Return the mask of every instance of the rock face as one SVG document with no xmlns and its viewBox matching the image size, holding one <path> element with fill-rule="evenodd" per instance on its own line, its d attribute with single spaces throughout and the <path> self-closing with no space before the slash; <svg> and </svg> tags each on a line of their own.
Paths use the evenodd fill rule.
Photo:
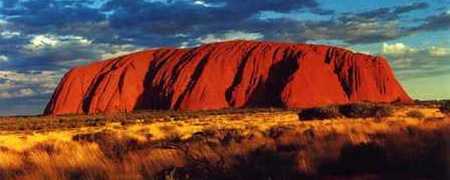
<svg viewBox="0 0 450 180">
<path fill-rule="evenodd" d="M 73 68 L 63 77 L 46 108 L 44 114 L 64 114 L 132 111 L 138 109 L 166 109 L 189 110 L 252 107 L 305 107 L 366 101 L 371 102 L 411 102 L 411 100 L 397 81 L 387 61 L 383 58 L 356 53 L 343 49 L 329 46 L 249 41 L 230 41 L 226 42 L 209 44 L 190 49 L 173 49 L 167 48 L 148 50 L 108 60 Z"/>
</svg>

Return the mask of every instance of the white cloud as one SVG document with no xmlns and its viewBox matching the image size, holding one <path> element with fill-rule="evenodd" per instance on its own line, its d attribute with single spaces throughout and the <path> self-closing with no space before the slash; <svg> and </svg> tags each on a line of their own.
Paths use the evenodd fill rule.
<svg viewBox="0 0 450 180">
<path fill-rule="evenodd" d="M 75 36 L 69 35 L 71 36 L 62 36 L 62 39 L 65 41 L 73 41 L 79 44 L 84 45 L 88 45 L 92 44 L 92 40 L 87 39 L 81 36 Z"/>
<path fill-rule="evenodd" d="M 44 35 L 37 35 L 32 38 L 26 46 L 27 49 L 31 49 L 31 50 L 48 47 L 55 47 L 60 43 L 58 39 L 54 36 Z"/>
<path fill-rule="evenodd" d="M 189 42 L 182 42 L 179 46 L 179 48 L 186 48 L 190 47 Z"/>
<path fill-rule="evenodd" d="M 54 79 L 59 73 L 56 71 L 30 71 L 27 73 L 18 72 L 14 71 L 1 71 L 0 69 L 0 77 L 1 79 L 10 80 L 18 82 L 30 82 L 41 83 L 49 79 Z"/>
<path fill-rule="evenodd" d="M 207 7 L 222 7 L 226 4 L 224 3 L 210 3 L 206 2 L 203 0 L 195 0 L 193 3 L 193 4 L 202 6 Z"/>
<path fill-rule="evenodd" d="M 139 48 L 133 45 L 129 44 L 126 44 L 122 45 L 113 45 L 109 46 L 109 49 L 105 50 L 100 50 L 101 56 L 100 58 L 103 59 L 108 59 L 112 58 L 117 57 L 135 52 L 143 50 L 143 48 Z"/>
<path fill-rule="evenodd" d="M 0 92 L 0 99 L 5 99 L 13 97 L 10 93 L 6 92 Z"/>
<path fill-rule="evenodd" d="M 35 95 L 35 92 L 30 88 L 24 88 L 26 89 L 21 89 L 18 91 L 16 93 L 17 96 L 25 97 L 26 96 L 31 96 Z"/>
<path fill-rule="evenodd" d="M 5 71 L 0 71 L 0 98 L 10 98 L 19 97 L 32 96 L 40 94 L 47 94 L 52 93 L 54 89 L 57 85 L 57 83 L 60 78 L 65 70 L 59 71 L 31 71 L 27 72 Z"/>
<path fill-rule="evenodd" d="M 446 56 L 450 55 L 450 48 L 445 48 L 432 46 L 428 51 L 429 52 L 431 56 L 439 57 Z"/>
<path fill-rule="evenodd" d="M 37 94 L 35 91 L 30 88 L 23 88 L 25 89 L 20 89 L 16 91 L 12 92 L 0 92 L 0 99 L 14 98 L 21 97 L 26 97 L 33 96 Z"/>
<path fill-rule="evenodd" d="M 29 59 L 39 59 L 48 58 L 56 64 L 67 67 L 91 62 L 93 61 L 107 59 L 123 55 L 142 50 L 143 48 L 130 44 L 118 44 L 96 43 L 84 37 L 72 35 L 60 36 L 49 34 L 42 34 L 38 35 L 33 35 L 29 42 L 23 48 L 24 54 L 26 54 Z"/>
<path fill-rule="evenodd" d="M 184 33 L 177 33 L 179 34 L 175 34 L 174 37 L 177 38 L 184 38 L 189 37 L 189 35 Z"/>
<path fill-rule="evenodd" d="M 450 49 L 445 47 L 440 47 L 430 46 L 419 48 L 413 48 L 407 45 L 402 43 L 398 43 L 390 44 L 384 43 L 381 50 L 382 55 L 385 55 L 390 61 L 394 69 L 397 69 L 396 74 L 398 78 L 403 80 L 416 78 L 420 77 L 424 77 L 433 76 L 436 74 L 440 74 L 444 72 L 448 72 L 448 68 L 449 68 L 447 60 L 450 60 Z"/>
<path fill-rule="evenodd" d="M 413 48 L 406 45 L 402 43 L 397 43 L 391 44 L 383 43 L 382 48 L 382 54 L 394 56 L 396 57 L 401 56 L 409 56 L 421 54 L 422 55 L 427 54 L 432 57 L 441 57 L 450 56 L 450 48 L 432 46 L 429 48 Z"/>
<path fill-rule="evenodd" d="M 8 62 L 9 60 L 9 58 L 8 57 L 4 55 L 0 55 L 0 63 L 3 62 Z"/>
<path fill-rule="evenodd" d="M 415 61 L 416 60 L 410 57 L 404 57 L 402 58 L 397 58 L 392 60 L 395 60 L 391 63 L 397 68 L 408 68 L 412 66 L 412 65 Z M 403 72 L 406 72 L 406 70 L 403 70 Z"/>
<path fill-rule="evenodd" d="M 194 47 L 198 46 L 202 44 L 206 44 L 210 43 L 227 41 L 236 40 L 256 40 L 264 38 L 264 35 L 260 33 L 252 33 L 240 31 L 236 31 L 232 30 L 221 34 L 216 33 L 214 34 L 208 34 L 197 38 L 192 40 L 182 42 L 177 46 L 180 48 L 187 48 Z"/>
<path fill-rule="evenodd" d="M 367 50 L 365 51 L 352 50 L 355 52 L 357 52 L 363 54 L 370 55 L 374 55 L 374 53 L 370 51 Z"/>
<path fill-rule="evenodd" d="M 41 34 L 37 35 L 33 35 L 29 42 L 29 43 L 24 46 L 25 49 L 33 51 L 37 51 L 43 49 L 54 48 L 58 48 L 66 46 L 75 46 L 73 45 L 82 46 L 87 46 L 92 44 L 92 41 L 85 38 L 81 36 L 68 35 L 66 36 L 60 36 L 49 34 Z"/>
<path fill-rule="evenodd" d="M 237 39 L 244 40 L 254 40 L 261 39 L 265 36 L 263 34 L 259 33 L 252 33 L 240 31 L 229 31 L 227 32 L 219 35 L 215 34 L 208 34 L 208 35 L 197 38 L 196 41 L 203 44 L 217 42 L 232 40 L 239 40 Z"/>
<path fill-rule="evenodd" d="M 0 32 L 0 37 L 7 39 L 8 39 L 19 36 L 22 34 L 20 32 L 12 31 L 4 31 Z"/>
<path fill-rule="evenodd" d="M 207 7 L 208 5 L 206 2 L 198 0 L 194 1 L 194 4 L 203 6 Z"/>
<path fill-rule="evenodd" d="M 383 43 L 382 48 L 382 53 L 384 54 L 397 56 L 404 55 L 416 52 L 418 51 L 417 49 L 409 47 L 406 45 L 402 43 L 395 43 L 393 44 Z"/>
<path fill-rule="evenodd" d="M 0 83 L 0 91 L 3 91 L 13 88 L 15 85 L 12 81 L 8 80 L 3 81 L 5 82 Z"/>
</svg>

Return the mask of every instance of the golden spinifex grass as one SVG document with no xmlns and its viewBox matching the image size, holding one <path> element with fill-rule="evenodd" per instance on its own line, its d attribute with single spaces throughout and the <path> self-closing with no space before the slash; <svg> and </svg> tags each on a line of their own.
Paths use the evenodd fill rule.
<svg viewBox="0 0 450 180">
<path fill-rule="evenodd" d="M 449 163 L 450 119 L 436 108 L 414 107 L 397 107 L 392 116 L 380 118 L 343 118 L 323 120 L 301 121 L 294 111 L 258 111 L 234 113 L 195 113 L 176 118 L 155 118 L 149 115 L 145 116 L 128 115 L 120 121 L 101 121 L 97 124 L 70 128 L 60 128 L 19 131 L 14 129 L 1 131 L 0 138 L 0 179 L 146 179 L 150 178 L 163 179 L 256 179 L 334 178 L 430 178 L 439 179 L 449 177 Z M 423 117 L 408 116 L 411 111 L 421 112 Z M 54 127 L 64 127 L 55 124 Z"/>
</svg>

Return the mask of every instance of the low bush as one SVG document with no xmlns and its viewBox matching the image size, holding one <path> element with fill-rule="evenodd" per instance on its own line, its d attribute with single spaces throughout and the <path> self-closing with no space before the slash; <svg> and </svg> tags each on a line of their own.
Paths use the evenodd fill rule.
<svg viewBox="0 0 450 180">
<path fill-rule="evenodd" d="M 319 119 L 319 120 L 337 118 L 343 116 L 340 114 L 338 106 L 323 106 L 325 107 L 310 108 L 302 110 L 299 114 L 299 115 L 302 120 L 306 120 Z"/>
<path fill-rule="evenodd" d="M 422 112 L 415 110 L 411 110 L 413 111 L 410 111 L 406 114 L 408 117 L 420 119 L 424 118 L 425 116 Z"/>
<path fill-rule="evenodd" d="M 446 100 L 448 101 L 444 101 L 441 105 L 440 108 L 439 108 L 442 113 L 446 114 L 450 114 L 450 100 Z"/>
<path fill-rule="evenodd" d="M 368 118 L 373 117 L 378 118 L 391 116 L 393 112 L 393 108 L 387 105 L 369 104 L 357 103 L 355 104 L 351 104 L 335 106 L 326 106 L 322 107 L 310 108 L 302 110 L 299 114 L 300 119 L 305 120 L 319 119 L 318 120 L 337 118 L 339 117 L 358 118 Z"/>
<path fill-rule="evenodd" d="M 362 118 L 377 117 L 375 118 L 383 117 L 387 117 L 391 115 L 392 115 L 393 111 L 392 107 L 387 105 L 370 104 L 360 103 L 354 103 L 356 104 L 341 105 L 339 109 L 341 114 L 342 114 L 347 117 L 354 118 Z"/>
</svg>

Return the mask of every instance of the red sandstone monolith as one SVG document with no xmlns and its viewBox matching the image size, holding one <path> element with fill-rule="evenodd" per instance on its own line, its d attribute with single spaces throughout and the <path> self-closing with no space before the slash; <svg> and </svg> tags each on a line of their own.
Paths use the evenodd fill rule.
<svg viewBox="0 0 450 180">
<path fill-rule="evenodd" d="M 139 109 L 161 109 L 194 110 L 255 107 L 309 107 L 333 104 L 340 104 L 356 102 L 388 103 L 393 102 L 408 102 L 412 101 L 397 81 L 388 63 L 383 57 L 373 56 L 357 53 L 344 49 L 330 46 L 252 41 L 230 41 L 204 45 L 196 48 L 188 49 L 163 48 L 143 51 L 111 59 L 73 68 L 63 77 L 46 108 L 44 114 L 58 114 L 117 112 L 127 112 Z"/>
</svg>

